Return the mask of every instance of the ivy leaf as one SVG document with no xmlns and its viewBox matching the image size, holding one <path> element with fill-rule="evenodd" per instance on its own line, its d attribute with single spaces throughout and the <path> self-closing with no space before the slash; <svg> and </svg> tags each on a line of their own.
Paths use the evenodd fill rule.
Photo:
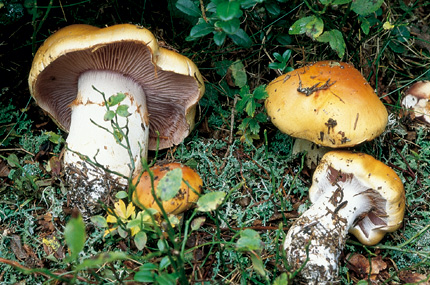
<svg viewBox="0 0 430 285">
<path fill-rule="evenodd" d="M 157 186 L 156 192 L 158 197 L 163 201 L 166 201 L 171 199 L 175 197 L 179 191 L 180 187 L 182 183 L 182 169 L 180 168 L 176 168 L 166 173 L 160 180 Z"/>
<path fill-rule="evenodd" d="M 298 20 L 290 27 L 289 32 L 290 35 L 300 34 L 304 34 L 305 33 L 310 37 L 314 39 L 315 38 L 322 34 L 324 28 L 324 24 L 322 19 L 315 16 L 308 16 L 310 17 L 305 17 Z"/>
<path fill-rule="evenodd" d="M 342 33 L 338 30 L 330 30 L 332 31 L 327 31 L 317 38 L 318 41 L 321 42 L 329 43 L 331 48 L 336 51 L 339 57 L 341 58 L 344 56 L 346 45 L 343 38 Z"/>
</svg>

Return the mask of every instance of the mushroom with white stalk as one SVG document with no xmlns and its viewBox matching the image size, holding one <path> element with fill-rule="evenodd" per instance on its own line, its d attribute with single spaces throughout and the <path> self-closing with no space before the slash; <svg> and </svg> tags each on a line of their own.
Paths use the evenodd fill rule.
<svg viewBox="0 0 430 285">
<path fill-rule="evenodd" d="M 159 137 L 159 148 L 166 148 L 180 143 L 193 128 L 196 106 L 204 91 L 204 85 L 201 75 L 196 66 L 190 59 L 173 51 L 158 46 L 157 41 L 151 32 L 137 25 L 123 24 L 102 28 L 79 24 L 65 27 L 50 36 L 39 49 L 35 55 L 29 77 L 29 85 L 30 91 L 37 104 L 49 114 L 61 129 L 69 133 L 66 141 L 68 148 L 64 155 L 66 173 L 70 177 L 80 179 L 91 194 L 90 199 L 97 200 L 106 190 L 104 175 L 97 167 L 93 167 L 77 153 L 87 156 L 105 168 L 127 177 L 141 171 L 141 159 L 146 158 L 148 149 L 155 149 Z M 111 122 L 103 119 L 106 112 L 105 98 L 122 92 L 126 97 L 120 104 L 129 106 L 128 110 L 131 115 L 126 118 L 119 118 L 119 124 L 128 134 L 131 156 L 126 148 L 118 143 L 112 134 Z M 131 163 L 131 158 L 135 165 L 134 173 L 130 173 Z"/>
<path fill-rule="evenodd" d="M 430 124 L 430 81 L 418 81 L 411 86 L 404 92 L 405 94 L 401 102 L 403 107 L 407 108 L 411 111 L 411 115 L 413 115 L 413 119 L 417 119 L 427 124 Z"/>
<path fill-rule="evenodd" d="M 268 95 L 265 106 L 272 123 L 281 131 L 297 139 L 293 147 L 293 154 L 305 150 L 309 152 L 306 158 L 308 165 L 316 164 L 321 155 L 333 148 L 342 148 L 351 147 L 366 141 L 372 140 L 383 132 L 388 121 L 388 112 L 370 85 L 358 70 L 348 63 L 333 61 L 318 61 L 287 73 L 273 80 L 266 88 Z"/>
<path fill-rule="evenodd" d="M 403 185 L 397 174 L 389 167 L 367 154 L 344 151 L 331 151 L 324 155 L 313 176 L 313 183 L 309 191 L 309 199 L 313 204 L 293 224 L 287 234 L 284 244 L 287 260 L 293 271 L 297 270 L 308 260 L 299 274 L 299 280 L 305 284 L 332 284 L 338 281 L 338 259 L 346 241 L 348 231 L 355 236 L 362 243 L 366 245 L 375 245 L 384 237 L 385 233 L 395 231 L 401 226 L 405 209 L 405 194 Z"/>
</svg>

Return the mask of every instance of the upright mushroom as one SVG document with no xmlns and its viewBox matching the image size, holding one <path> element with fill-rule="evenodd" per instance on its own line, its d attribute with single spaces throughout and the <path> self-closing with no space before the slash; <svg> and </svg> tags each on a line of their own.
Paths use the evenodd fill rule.
<svg viewBox="0 0 430 285">
<path fill-rule="evenodd" d="M 81 172 L 90 185 L 90 193 L 106 191 L 100 170 L 88 166 L 78 153 L 89 157 L 110 170 L 126 176 L 130 176 L 130 156 L 127 150 L 117 142 L 113 135 L 105 129 L 112 131 L 110 123 L 103 120 L 106 108 L 104 99 L 100 92 L 104 93 L 107 98 L 118 93 L 124 93 L 126 98 L 121 104 L 129 106 L 129 112 L 133 114 L 127 118 L 120 118 L 119 124 L 124 128 L 127 123 L 131 154 L 136 166 L 135 173 L 140 171 L 140 159 L 146 157 L 148 148 L 155 149 L 159 137 L 159 148 L 166 148 L 179 143 L 187 136 L 193 127 L 196 105 L 204 92 L 203 80 L 195 64 L 186 57 L 167 49 L 158 46 L 157 41 L 151 32 L 137 25 L 123 24 L 102 28 L 79 24 L 66 27 L 51 35 L 38 50 L 34 58 L 29 77 L 29 85 L 30 91 L 37 104 L 49 114 L 61 129 L 69 132 L 66 143 L 71 151 L 67 150 L 64 156 L 66 170 L 72 177 Z M 101 194 L 96 194 L 91 198 L 98 198 Z"/>
<path fill-rule="evenodd" d="M 273 124 L 281 131 L 293 137 L 306 140 L 325 147 L 334 148 L 350 147 L 373 139 L 382 133 L 388 121 L 388 114 L 384 106 L 369 84 L 357 69 L 348 63 L 332 61 L 320 61 L 305 66 L 278 77 L 267 86 L 268 97 L 265 104 L 269 116 Z"/>
<path fill-rule="evenodd" d="M 348 231 L 357 237 L 360 242 L 366 245 L 373 245 L 379 242 L 387 232 L 392 232 L 400 227 L 403 219 L 405 207 L 405 195 L 403 185 L 400 179 L 394 171 L 383 163 L 366 154 L 343 151 L 331 151 L 324 155 L 313 176 L 313 183 L 309 191 L 309 197 L 313 205 L 295 221 L 288 232 L 284 243 L 284 247 L 289 265 L 295 270 L 299 269 L 307 259 L 307 249 L 309 259 L 300 273 L 299 280 L 307 284 L 325 284 L 337 281 L 338 269 L 338 259 L 346 240 Z"/>
</svg>

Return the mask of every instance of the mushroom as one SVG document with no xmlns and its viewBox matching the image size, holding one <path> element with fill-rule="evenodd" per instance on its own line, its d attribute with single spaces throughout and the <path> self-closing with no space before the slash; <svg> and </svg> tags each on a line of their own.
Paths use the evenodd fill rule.
<svg viewBox="0 0 430 285">
<path fill-rule="evenodd" d="M 179 191 L 175 197 L 166 201 L 160 201 L 166 213 L 169 214 L 177 215 L 187 210 L 196 203 L 202 190 L 203 183 L 198 173 L 191 168 L 178 163 L 166 163 L 168 164 L 154 165 L 150 170 L 152 171 L 154 179 L 154 189 L 156 189 L 160 180 L 171 170 L 179 168 L 182 170 L 182 182 Z M 136 189 L 133 194 L 133 202 L 142 209 L 151 208 L 161 211 L 159 206 L 158 206 L 152 193 L 152 187 L 151 178 L 148 172 L 144 172 L 141 177 L 135 177 L 132 184 L 136 185 Z"/>
<path fill-rule="evenodd" d="M 402 100 L 402 104 L 404 108 L 411 109 L 413 117 L 425 123 L 430 124 L 430 81 L 419 81 L 415 83 L 405 91 L 405 95 Z"/>
<path fill-rule="evenodd" d="M 327 148 L 322 152 L 326 152 L 331 148 L 338 148 L 351 147 L 366 141 L 370 141 L 382 133 L 388 121 L 388 112 L 371 87 L 358 70 L 348 63 L 331 61 L 320 61 L 295 70 L 281 76 L 272 81 L 266 88 L 268 95 L 265 106 L 273 124 L 281 131 L 293 137 L 306 140 Z M 302 146 L 295 146 L 295 150 L 303 150 Z"/>
<path fill-rule="evenodd" d="M 346 151 L 330 151 L 324 155 L 313 176 L 313 183 L 309 191 L 309 198 L 312 203 L 311 207 L 296 220 L 288 231 L 284 244 L 287 260 L 293 271 L 299 269 L 308 258 L 307 262 L 299 274 L 300 281 L 309 284 L 325 284 L 337 281 L 338 271 L 338 259 L 347 238 L 348 231 L 356 237 L 362 243 L 366 245 L 373 245 L 378 243 L 384 236 L 386 232 L 393 232 L 401 226 L 405 209 L 405 194 L 402 182 L 395 172 L 383 163 L 366 154 Z"/>
<path fill-rule="evenodd" d="M 193 128 L 197 102 L 204 93 L 204 84 L 200 73 L 194 63 L 186 57 L 167 49 L 158 46 L 157 41 L 151 32 L 137 25 L 123 24 L 102 28 L 79 24 L 65 27 L 50 36 L 39 49 L 35 55 L 29 77 L 29 85 L 30 91 L 37 104 L 48 113 L 61 129 L 69 133 L 66 141 L 68 148 L 64 155 L 64 163 L 69 177 L 83 177 L 93 194 L 105 190 L 106 186 L 100 169 L 89 166 L 80 154 L 87 156 L 109 170 L 128 177 L 141 172 L 141 159 L 147 157 L 147 149 L 155 149 L 159 137 L 159 148 L 166 148 L 180 143 Z M 121 92 L 127 96 L 120 104 L 129 106 L 128 110 L 131 115 L 126 118 L 119 118 L 119 124 L 128 135 L 132 159 L 136 165 L 134 173 L 130 173 L 130 156 L 127 149 L 118 143 L 112 134 L 111 122 L 102 120 L 107 110 L 102 92 L 106 98 Z M 101 193 L 91 198 L 99 198 Z"/>
</svg>

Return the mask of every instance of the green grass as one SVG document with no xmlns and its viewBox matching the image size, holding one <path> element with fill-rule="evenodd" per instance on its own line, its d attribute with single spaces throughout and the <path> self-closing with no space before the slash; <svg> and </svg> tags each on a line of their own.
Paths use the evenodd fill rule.
<svg viewBox="0 0 430 285">
<path fill-rule="evenodd" d="M 176 1 L 166 0 L 161 7 L 150 1 L 118 1 L 40 2 L 36 1 L 30 7 L 27 1 L 0 1 L 0 3 L 0 28 L 0 37 L 8 40 L 0 43 L 0 70 L 2 77 L 0 100 L 0 255 L 0 283 L 11 284 L 21 281 L 30 284 L 50 284 L 60 279 L 63 283 L 86 284 L 90 283 L 125 284 L 137 276 L 163 284 L 182 278 L 205 284 L 273 284 L 282 273 L 290 273 L 284 262 L 282 240 L 290 225 L 310 204 L 306 196 L 311 183 L 312 170 L 303 165 L 303 155 L 293 156 L 291 152 L 294 139 L 278 131 L 270 122 L 258 121 L 259 130 L 250 145 L 241 141 L 240 123 L 254 116 L 235 110 L 241 87 L 246 86 L 251 92 L 274 79 L 280 72 L 268 67 L 276 60 L 272 54 L 291 50 L 291 57 L 279 62 L 281 68 L 297 68 L 308 62 L 327 59 L 339 60 L 338 51 L 329 44 L 312 39 L 305 35 L 288 35 L 288 29 L 296 21 L 305 17 L 318 16 L 323 20 L 326 30 L 340 30 L 345 41 L 345 53 L 341 60 L 353 63 L 371 83 L 390 113 L 390 124 L 379 138 L 354 148 L 371 155 L 393 168 L 404 182 L 407 206 L 403 226 L 374 246 L 363 246 L 353 238 L 349 239 L 340 260 L 342 284 L 355 284 L 359 281 L 356 274 L 347 267 L 346 255 L 359 252 L 368 258 L 379 256 L 390 265 L 379 277 L 386 283 L 393 281 L 403 285 L 402 272 L 411 271 L 430 276 L 430 128 L 410 119 L 400 105 L 403 90 L 417 80 L 430 80 L 430 50 L 425 39 L 420 34 L 420 22 L 430 7 L 428 3 L 413 0 L 408 6 L 402 1 L 387 1 L 375 12 L 364 17 L 372 24 L 367 35 L 362 28 L 363 18 L 350 10 L 350 4 L 324 7 L 315 1 L 283 1 L 267 0 L 263 3 L 240 8 L 239 24 L 253 43 L 243 48 L 238 40 L 227 36 L 224 44 L 218 45 L 212 34 L 186 40 L 200 16 L 186 15 L 175 7 Z M 55 174 L 55 156 L 60 156 L 64 143 L 54 135 L 65 136 L 29 97 L 27 78 L 34 52 L 50 34 L 59 28 L 74 23 L 83 23 L 99 26 L 128 22 L 140 24 L 150 29 L 159 40 L 189 57 L 198 65 L 205 80 L 206 92 L 200 103 L 195 130 L 184 142 L 168 151 L 150 152 L 150 160 L 178 160 L 195 168 L 202 177 L 204 185 L 203 193 L 222 192 L 226 194 L 211 211 L 189 210 L 170 236 L 166 236 L 156 229 L 147 231 L 148 240 L 143 250 L 137 250 L 132 236 L 104 235 L 104 229 L 86 221 L 86 239 L 75 260 L 71 258 L 64 231 L 73 214 L 67 196 L 68 186 L 63 176 Z M 264 115 L 263 100 L 255 99 L 255 113 Z M 229 70 L 229 64 L 239 60 L 244 68 Z M 244 229 L 252 229 L 259 235 L 248 238 Z M 204 8 L 210 8 L 215 2 L 204 0 Z M 384 29 L 383 24 L 389 22 L 396 28 Z M 117 198 L 113 197 L 105 207 L 112 207 Z M 200 12 L 200 1 L 192 1 Z"/>
</svg>

